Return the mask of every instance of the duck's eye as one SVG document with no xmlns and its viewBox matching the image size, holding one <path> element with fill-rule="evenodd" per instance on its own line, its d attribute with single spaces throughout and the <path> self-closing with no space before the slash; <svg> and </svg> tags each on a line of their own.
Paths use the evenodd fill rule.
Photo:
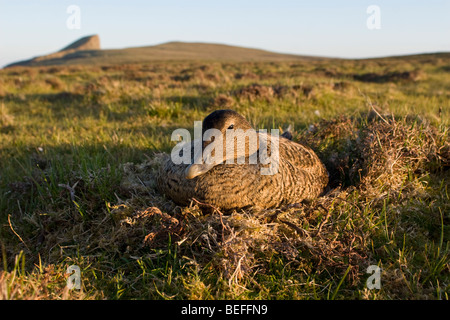
<svg viewBox="0 0 450 320">
<path fill-rule="evenodd" d="M 233 129 L 234 128 L 234 124 L 232 124 L 227 128 L 229 129 Z"/>
</svg>

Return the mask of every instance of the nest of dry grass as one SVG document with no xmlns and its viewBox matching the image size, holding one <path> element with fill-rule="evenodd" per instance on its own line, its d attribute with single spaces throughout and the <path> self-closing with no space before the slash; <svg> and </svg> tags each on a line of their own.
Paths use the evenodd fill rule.
<svg viewBox="0 0 450 320">
<path fill-rule="evenodd" d="M 423 192 L 424 187 L 416 180 L 407 178 L 412 174 L 420 176 L 441 170 L 448 170 L 450 164 L 448 134 L 424 122 L 381 117 L 365 119 L 366 123 L 350 118 L 342 117 L 337 119 L 317 123 L 302 135 L 302 141 L 313 147 L 325 163 L 330 173 L 330 184 L 325 195 L 312 202 L 296 204 L 282 208 L 255 212 L 250 210 L 237 211 L 225 216 L 219 209 L 193 199 L 189 207 L 178 207 L 167 201 L 155 191 L 151 198 L 147 195 L 157 164 L 164 155 L 158 155 L 153 159 L 137 165 L 131 164 L 124 165 L 125 175 L 122 185 L 133 192 L 133 198 L 148 199 L 144 201 L 154 207 L 138 208 L 131 202 L 125 206 L 129 213 L 120 223 L 126 236 L 117 238 L 123 241 L 137 236 L 139 248 L 165 246 L 169 238 L 178 245 L 178 249 L 187 253 L 200 264 L 212 263 L 230 283 L 235 283 L 257 269 L 261 272 L 266 272 L 270 269 L 264 257 L 274 254 L 281 255 L 285 260 L 316 272 L 342 272 L 351 266 L 348 278 L 356 282 L 363 269 L 369 264 L 371 257 L 366 249 L 369 236 L 363 228 L 347 228 L 347 210 L 352 212 L 352 223 L 364 223 L 364 208 L 368 205 L 376 206 L 389 196 L 399 195 L 407 197 L 414 193 Z M 113 211 L 114 216 L 120 211 Z"/>
<path fill-rule="evenodd" d="M 271 269 L 268 257 L 275 255 L 309 273 L 322 274 L 342 274 L 349 268 L 347 280 L 354 284 L 360 282 L 367 266 L 374 262 L 368 241 L 371 237 L 372 228 L 365 227 L 369 222 L 364 210 L 369 206 L 379 208 L 387 197 L 395 195 L 399 200 L 425 191 L 425 186 L 416 179 L 410 179 L 411 175 L 419 177 L 435 172 L 446 171 L 450 166 L 450 145 L 448 139 L 448 131 L 440 130 L 423 121 L 377 116 L 373 118 L 354 119 L 345 117 L 320 122 L 310 126 L 309 130 L 293 138 L 310 145 L 324 162 L 330 174 L 330 183 L 324 195 L 313 201 L 294 204 L 285 207 L 261 211 L 241 210 L 225 215 L 220 209 L 193 199 L 190 206 L 179 207 L 159 193 L 154 184 L 158 169 L 167 154 L 157 154 L 140 164 L 127 163 L 122 166 L 123 173 L 120 194 L 128 194 L 127 199 L 120 199 L 114 204 L 109 204 L 109 210 L 86 219 L 73 214 L 73 209 L 68 209 L 66 213 L 48 214 L 30 219 L 31 224 L 43 226 L 41 232 L 26 241 L 30 247 L 33 243 L 51 262 L 62 258 L 64 248 L 74 246 L 82 248 L 84 256 L 95 256 L 99 252 L 108 252 L 111 259 L 115 257 L 138 257 L 155 255 L 155 249 L 166 249 L 174 244 L 181 255 L 188 257 L 197 264 L 203 266 L 209 265 L 231 284 L 240 284 L 249 274 L 260 273 L 270 274 Z"/>
</svg>

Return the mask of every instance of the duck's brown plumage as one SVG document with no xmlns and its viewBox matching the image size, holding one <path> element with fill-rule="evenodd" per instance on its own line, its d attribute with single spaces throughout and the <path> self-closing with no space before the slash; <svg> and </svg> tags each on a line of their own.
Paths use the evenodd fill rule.
<svg viewBox="0 0 450 320">
<path fill-rule="evenodd" d="M 279 164 L 278 173 L 271 175 L 262 175 L 261 170 L 262 164 L 218 164 L 207 172 L 192 179 L 186 179 L 186 169 L 188 165 L 176 165 L 171 161 L 170 156 L 166 159 L 162 166 L 157 179 L 157 184 L 160 191 L 176 203 L 182 205 L 188 205 L 193 198 L 226 210 L 249 207 L 266 208 L 276 207 L 285 204 L 297 203 L 307 199 L 312 199 L 318 197 L 328 182 L 328 175 L 324 166 L 313 150 L 308 147 L 280 137 L 279 142 Z M 229 116 L 229 110 L 220 110 L 217 115 L 219 126 L 223 125 L 223 117 Z"/>
</svg>

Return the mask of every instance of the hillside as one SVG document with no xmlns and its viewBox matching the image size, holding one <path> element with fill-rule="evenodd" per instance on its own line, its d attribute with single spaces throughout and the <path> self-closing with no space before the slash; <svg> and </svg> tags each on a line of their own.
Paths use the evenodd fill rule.
<svg viewBox="0 0 450 320">
<path fill-rule="evenodd" d="M 55 61 L 63 61 L 69 56 L 77 53 L 83 51 L 96 51 L 100 50 L 100 39 L 98 35 L 93 35 L 81 38 L 60 50 L 54 53 L 46 55 L 40 56 L 27 60 L 16 62 L 6 66 L 6 67 L 19 66 L 32 66 L 53 65 Z"/>
<path fill-rule="evenodd" d="M 0 299 L 94 299 L 253 300 L 312 299 L 381 300 L 448 299 L 450 292 L 450 61 L 448 53 L 358 60 L 340 59 L 247 62 L 168 61 L 121 65 L 84 65 L 8 68 L 0 70 L 0 246 Z M 175 129 L 185 128 L 192 132 L 194 124 L 213 111 L 226 108 L 237 110 L 256 128 L 269 129 L 291 127 L 294 141 L 306 144 L 318 154 L 330 174 L 329 192 L 317 199 L 264 210 L 248 209 L 227 213 L 200 200 L 188 206 L 179 206 L 168 200 L 155 183 L 155 174 L 176 143 L 170 140 Z M 202 45 L 172 43 L 154 47 L 130 49 L 132 56 L 163 53 L 174 56 L 182 46 L 184 56 L 192 47 L 193 55 L 214 53 L 198 50 Z M 81 271 L 81 289 L 68 290 L 68 266 L 78 266 Z M 369 266 L 381 267 L 381 289 L 369 288 L 370 278 Z M 69 53 L 99 59 L 106 52 L 117 53 L 116 62 L 124 58 L 119 51 L 92 50 Z M 203 45 L 203 48 L 223 48 L 222 57 L 227 47 Z M 169 312 L 179 313 L 179 309 L 167 308 Z"/>
<path fill-rule="evenodd" d="M 313 57 L 298 55 L 276 53 L 263 50 L 220 44 L 201 43 L 171 42 L 152 46 L 136 47 L 120 49 L 116 49 L 100 50 L 100 38 L 96 35 L 82 38 L 67 46 L 63 49 L 57 52 L 27 60 L 16 62 L 5 67 L 20 66 L 80 65 L 142 63 L 154 61 L 181 60 L 208 60 L 231 61 L 235 62 L 242 61 L 282 61 L 304 59 L 321 59 Z"/>
</svg>

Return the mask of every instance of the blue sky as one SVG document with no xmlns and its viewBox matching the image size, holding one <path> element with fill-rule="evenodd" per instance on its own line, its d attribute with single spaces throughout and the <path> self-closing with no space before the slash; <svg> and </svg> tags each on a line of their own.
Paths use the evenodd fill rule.
<svg viewBox="0 0 450 320">
<path fill-rule="evenodd" d="M 319 0 L 313 1 L 263 0 L 255 1 L 179 0 L 151 1 L 129 0 L 125 1 L 43 0 L 0 0 L 0 66 L 16 61 L 56 51 L 85 35 L 100 34 L 102 48 L 120 48 L 150 45 L 171 41 L 210 42 L 237 45 L 288 53 L 353 58 L 369 57 L 439 51 L 450 51 L 450 0 L 410 1 L 347 0 L 343 1 Z M 366 11 L 371 4 L 380 7 L 380 29 L 370 30 L 365 23 L 370 15 Z M 71 5 L 77 5 L 80 9 L 80 29 L 70 29 L 65 25 L 69 15 L 66 8 Z"/>
</svg>

